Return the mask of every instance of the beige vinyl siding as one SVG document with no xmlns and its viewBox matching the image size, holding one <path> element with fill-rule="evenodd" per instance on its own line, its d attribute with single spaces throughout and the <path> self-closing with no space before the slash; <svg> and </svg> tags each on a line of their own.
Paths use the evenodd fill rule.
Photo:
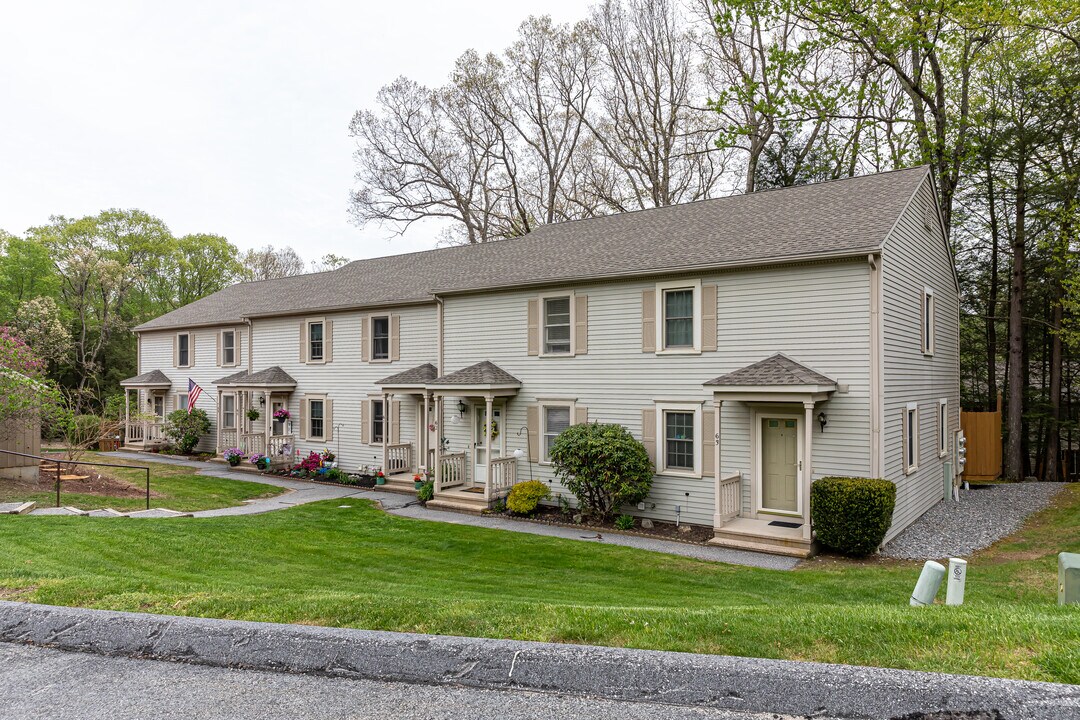
<svg viewBox="0 0 1080 720">
<path fill-rule="evenodd" d="M 892 525 L 886 538 L 894 536 L 943 497 L 943 464 L 952 457 L 953 432 L 959 427 L 958 301 L 952 268 L 952 260 L 939 234 L 927 229 L 923 218 L 932 201 L 929 179 L 921 188 L 885 243 L 882 259 L 884 346 L 883 369 L 884 391 L 883 456 L 885 477 L 897 483 L 897 502 Z M 905 475 L 903 468 L 903 409 L 911 402 L 918 403 L 919 454 L 917 471 Z M 922 345 L 922 303 L 926 286 L 934 290 L 935 338 L 933 356 L 924 355 Z M 939 401 L 943 398 L 948 399 L 949 453 L 939 458 L 938 421 Z"/>
<path fill-rule="evenodd" d="M 848 386 L 849 390 L 818 407 L 829 414 L 829 425 L 823 434 L 814 423 L 815 474 L 869 474 L 869 266 L 863 261 L 741 271 L 687 277 L 717 286 L 717 351 L 693 355 L 660 356 L 642 352 L 642 297 L 654 289 L 657 279 L 580 286 L 574 290 L 589 295 L 589 354 L 554 362 L 527 355 L 528 299 L 537 293 L 525 291 L 445 298 L 445 372 L 450 372 L 488 359 L 520 379 L 523 390 L 508 403 L 504 424 L 507 454 L 526 446 L 526 432 L 516 433 L 527 423 L 526 410 L 541 398 L 566 398 L 588 408 L 589 421 L 620 423 L 641 439 L 643 410 L 652 409 L 655 400 L 703 403 L 702 414 L 712 413 L 712 396 L 701 383 L 780 351 Z M 660 519 L 673 519 L 676 505 L 682 506 L 682 520 L 710 526 L 713 519 L 713 478 L 657 477 L 648 501 L 657 507 L 634 513 Z M 745 503 L 749 506 L 749 409 L 740 403 L 725 403 L 722 426 L 722 471 L 743 473 Z M 471 414 L 458 424 L 446 423 L 444 430 L 452 452 L 471 451 Z M 556 482 L 550 466 L 533 464 L 533 476 L 551 484 L 553 496 L 570 494 Z M 456 415 L 457 398 L 447 398 L 447 420 Z M 712 452 L 711 438 L 698 440 L 698 452 Z M 524 458 L 518 461 L 519 479 L 528 477 L 529 467 Z"/>
<path fill-rule="evenodd" d="M 433 304 L 395 309 L 398 359 L 390 362 L 364 362 L 361 356 L 361 319 L 373 313 L 350 312 L 327 314 L 325 319 L 332 322 L 332 362 L 324 364 L 300 363 L 297 345 L 301 317 L 253 319 L 255 371 L 277 365 L 296 380 L 297 386 L 289 400 L 289 409 L 294 417 L 293 428 L 299 452 L 320 451 L 329 446 L 338 456 L 339 466 L 348 471 L 367 464 L 382 465 L 382 446 L 361 443 L 362 404 L 370 395 L 382 392 L 374 383 L 380 379 L 427 362 L 435 363 L 437 358 L 436 335 L 436 311 Z M 324 395 L 333 402 L 333 441 L 299 440 L 299 426 L 295 421 L 300 411 L 300 402 L 304 395 Z M 417 451 L 415 402 L 412 396 L 394 396 L 400 402 L 401 420 L 401 441 L 413 443 L 413 452 Z"/>
</svg>

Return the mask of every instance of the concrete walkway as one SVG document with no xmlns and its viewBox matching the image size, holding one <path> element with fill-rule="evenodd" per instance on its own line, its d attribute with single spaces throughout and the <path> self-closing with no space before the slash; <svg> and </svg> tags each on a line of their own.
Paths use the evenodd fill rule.
<svg viewBox="0 0 1080 720">
<path fill-rule="evenodd" d="M 597 537 L 597 531 L 517 520 L 500 516 L 485 516 L 428 509 L 418 504 L 412 495 L 368 489 L 321 485 L 305 481 L 233 470 L 223 464 L 163 457 L 152 454 L 128 452 L 110 452 L 102 455 L 199 468 L 199 474 L 240 481 L 257 482 L 285 488 L 291 491 L 277 497 L 251 501 L 241 506 L 192 513 L 195 518 L 258 514 L 323 500 L 354 498 L 375 501 L 388 513 L 396 516 L 452 524 L 464 525 L 587 542 L 622 546 L 709 561 L 769 569 L 790 570 L 797 566 L 799 559 L 771 554 L 686 543 L 638 535 L 627 535 L 610 532 Z"/>
</svg>

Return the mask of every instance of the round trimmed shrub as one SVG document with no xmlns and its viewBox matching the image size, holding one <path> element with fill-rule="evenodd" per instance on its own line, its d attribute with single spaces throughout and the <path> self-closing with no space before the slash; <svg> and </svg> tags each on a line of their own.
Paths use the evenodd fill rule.
<svg viewBox="0 0 1080 720">
<path fill-rule="evenodd" d="M 507 509 L 514 514 L 523 515 L 530 515 L 536 511 L 540 501 L 548 498 L 550 494 L 547 484 L 537 480 L 530 480 L 513 485 L 506 501 Z"/>
<path fill-rule="evenodd" d="M 874 553 L 880 545 L 890 527 L 896 499 L 896 486 L 888 480 L 872 478 L 844 477 L 827 477 L 814 482 L 811 487 L 811 515 L 814 531 L 823 545 L 848 555 L 861 557 Z"/>
<path fill-rule="evenodd" d="M 583 513 L 604 520 L 609 520 L 620 506 L 640 502 L 649 494 L 653 479 L 653 467 L 645 446 L 620 425 L 592 423 L 571 426 L 555 439 L 550 449 L 550 457 L 556 473 L 563 485 L 574 494 Z"/>
</svg>

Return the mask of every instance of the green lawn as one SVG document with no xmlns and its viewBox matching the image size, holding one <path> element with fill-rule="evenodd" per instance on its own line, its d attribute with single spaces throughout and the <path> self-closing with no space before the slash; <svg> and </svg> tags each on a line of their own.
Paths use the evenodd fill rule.
<svg viewBox="0 0 1080 720">
<path fill-rule="evenodd" d="M 1077 485 L 1015 536 L 970 561 L 966 606 L 912 609 L 906 604 L 921 564 L 878 561 L 859 563 L 827 559 L 810 561 L 792 573 L 713 564 L 624 548 L 392 517 L 361 501 L 330 501 L 257 516 L 179 521 L 123 522 L 74 518 L 0 517 L 0 597 L 53 604 L 214 617 L 800 659 L 1080 683 L 1080 607 L 1062 608 L 1055 605 L 1056 550 L 1080 551 L 1080 489 Z"/>
<path fill-rule="evenodd" d="M 283 493 L 281 488 L 261 483 L 238 481 L 198 475 L 196 468 L 135 460 L 130 461 L 87 452 L 81 459 L 90 462 L 96 461 L 129 465 L 148 465 L 151 469 L 151 507 L 165 507 L 175 510 L 189 512 L 240 505 L 245 500 L 270 497 Z M 97 468 L 100 472 L 130 483 L 140 495 L 131 497 L 102 494 L 91 494 L 65 491 L 63 482 L 61 488 L 61 504 L 87 510 L 110 507 L 121 511 L 145 509 L 145 473 L 142 469 Z M 31 492 L 0 481 L 0 502 L 17 501 L 35 501 L 41 506 L 54 506 L 56 502 L 55 491 L 49 490 Z"/>
</svg>

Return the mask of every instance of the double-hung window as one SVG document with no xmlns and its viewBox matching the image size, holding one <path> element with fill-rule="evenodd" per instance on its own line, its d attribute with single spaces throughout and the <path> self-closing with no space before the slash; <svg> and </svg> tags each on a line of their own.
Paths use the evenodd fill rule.
<svg viewBox="0 0 1080 720">
<path fill-rule="evenodd" d="M 231 394 L 222 395 L 221 409 L 222 419 L 222 427 L 225 429 L 233 429 L 236 427 L 235 396 Z"/>
<path fill-rule="evenodd" d="M 308 360 L 312 362 L 319 362 L 324 360 L 324 324 L 321 322 L 310 322 L 308 325 Z"/>
<path fill-rule="evenodd" d="M 697 476 L 701 470 L 700 462 L 702 423 L 700 405 L 695 403 L 658 403 L 656 409 L 657 469 L 658 473 L 692 475 Z"/>
<path fill-rule="evenodd" d="M 177 335 L 176 342 L 177 353 L 176 354 L 178 367 L 191 367 L 191 337 L 189 333 L 182 333 Z"/>
<path fill-rule="evenodd" d="M 656 352 L 674 354 L 696 354 L 702 350 L 702 287 L 699 280 L 657 283 L 655 292 L 656 300 L 655 316 L 656 320 Z"/>
<path fill-rule="evenodd" d="M 573 408 L 569 405 L 542 405 L 543 427 L 541 462 L 550 462 L 550 450 L 555 439 L 565 430 L 570 427 Z"/>
<path fill-rule="evenodd" d="M 325 437 L 325 402 L 320 399 L 312 399 L 308 401 L 309 411 L 309 438 L 314 439 L 321 439 Z"/>
<path fill-rule="evenodd" d="M 948 451 L 948 403 L 947 399 L 939 399 L 938 416 L 939 456 L 945 456 Z"/>
<path fill-rule="evenodd" d="M 221 362 L 222 366 L 234 366 L 236 363 L 236 333 L 232 330 L 224 330 L 221 335 Z"/>
<path fill-rule="evenodd" d="M 385 436 L 385 408 L 384 401 L 380 399 L 372 399 L 370 402 L 371 412 L 370 423 L 371 421 L 370 432 L 371 442 L 374 444 L 381 444 Z"/>
<path fill-rule="evenodd" d="M 571 296 L 564 296 L 543 298 L 543 351 L 545 355 L 568 355 L 572 353 L 571 340 Z"/>
<path fill-rule="evenodd" d="M 922 317 L 921 338 L 921 344 L 923 355 L 934 355 L 935 323 L 935 302 L 933 290 L 926 287 L 922 294 L 922 304 L 921 313 Z"/>
<path fill-rule="evenodd" d="M 372 337 L 371 358 L 374 360 L 386 360 L 390 359 L 390 318 L 387 316 L 372 317 L 371 323 L 372 331 Z"/>
</svg>

